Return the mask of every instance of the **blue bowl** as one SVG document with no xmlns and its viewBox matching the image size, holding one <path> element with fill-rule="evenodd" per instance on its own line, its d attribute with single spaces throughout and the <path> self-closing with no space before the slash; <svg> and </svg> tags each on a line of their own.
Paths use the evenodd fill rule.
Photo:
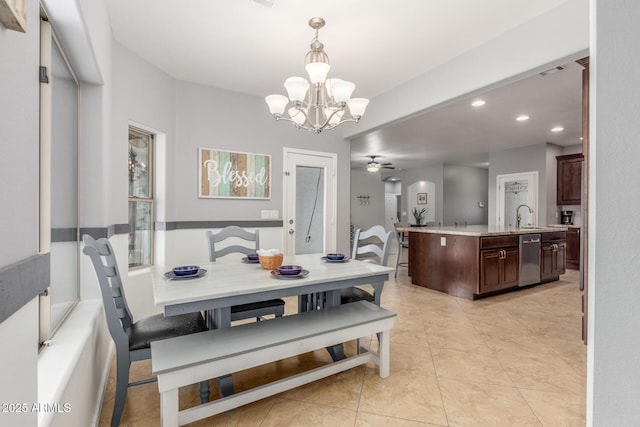
<svg viewBox="0 0 640 427">
<path fill-rule="evenodd" d="M 259 255 L 256 253 L 249 253 L 251 254 L 247 254 L 247 259 L 252 261 L 256 261 L 259 260 Z"/>
<path fill-rule="evenodd" d="M 298 275 L 302 271 L 302 267 L 298 265 L 282 265 L 284 266 L 280 266 L 277 270 L 279 274 L 284 275 Z"/>
<path fill-rule="evenodd" d="M 176 267 L 172 269 L 173 273 L 177 276 L 187 276 L 197 274 L 200 268 L 199 266 L 189 265 L 191 266 L 182 266 Z"/>
<path fill-rule="evenodd" d="M 335 261 L 342 260 L 345 258 L 345 255 L 340 253 L 330 253 L 326 255 L 326 258 L 329 260 Z"/>
</svg>

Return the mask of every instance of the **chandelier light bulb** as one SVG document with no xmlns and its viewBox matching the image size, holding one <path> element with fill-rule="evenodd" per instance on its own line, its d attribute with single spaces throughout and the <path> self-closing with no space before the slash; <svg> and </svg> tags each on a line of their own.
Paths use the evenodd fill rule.
<svg viewBox="0 0 640 427">
<path fill-rule="evenodd" d="M 305 68 L 309 76 L 311 83 L 315 84 L 324 82 L 330 69 L 330 65 L 326 63 L 322 62 L 313 62 L 306 65 Z"/>
<path fill-rule="evenodd" d="M 352 98 L 347 102 L 351 115 L 355 118 L 359 119 L 364 115 L 366 108 L 370 100 L 363 98 Z"/>
<path fill-rule="evenodd" d="M 325 81 L 325 86 L 327 93 L 328 97 L 331 98 L 333 97 L 332 87 L 339 82 L 342 82 L 343 80 L 336 78 L 330 78 Z"/>
<path fill-rule="evenodd" d="M 331 125 L 335 125 L 339 124 L 344 114 L 344 110 L 339 110 L 335 111 L 335 115 L 333 110 L 326 108 L 324 111 L 325 117 Z"/>
<path fill-rule="evenodd" d="M 306 119 L 305 115 L 298 109 L 293 107 L 288 110 L 289 117 L 290 116 L 292 121 L 298 125 L 301 126 L 305 123 Z"/>
<path fill-rule="evenodd" d="M 310 85 L 308 81 L 301 77 L 290 77 L 285 81 L 284 86 L 287 91 L 290 100 L 296 102 L 302 102 L 305 98 Z"/>
<path fill-rule="evenodd" d="M 336 82 L 332 85 L 332 92 L 335 102 L 340 103 L 345 103 L 350 99 L 352 94 L 355 89 L 355 84 L 351 82 L 341 80 Z"/>
<path fill-rule="evenodd" d="M 266 97 L 265 100 L 269 108 L 272 115 L 282 115 L 284 112 L 287 104 L 289 103 L 289 99 L 282 95 L 274 94 Z"/>
</svg>

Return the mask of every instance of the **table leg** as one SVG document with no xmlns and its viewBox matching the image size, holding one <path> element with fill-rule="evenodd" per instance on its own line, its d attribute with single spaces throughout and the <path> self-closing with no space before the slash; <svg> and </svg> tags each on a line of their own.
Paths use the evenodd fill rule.
<svg viewBox="0 0 640 427">
<path fill-rule="evenodd" d="M 344 348 L 343 344 L 338 344 L 330 347 L 326 347 L 326 349 L 334 362 L 337 361 L 345 359 L 346 357 L 344 353 Z"/>
<path fill-rule="evenodd" d="M 213 312 L 213 320 L 212 325 L 214 329 L 219 329 L 229 327 L 231 327 L 231 309 L 229 307 L 214 309 Z M 219 392 L 222 397 L 233 395 L 235 391 L 234 390 L 233 380 L 231 375 L 226 375 L 218 378 L 218 384 Z"/>
<path fill-rule="evenodd" d="M 201 403 L 206 403 L 209 401 L 210 393 L 210 389 L 209 382 L 207 381 L 202 381 L 200 384 L 200 390 L 199 394 L 201 401 Z"/>
<path fill-rule="evenodd" d="M 325 308 L 337 306 L 341 304 L 340 295 L 340 290 L 333 290 L 325 293 L 324 300 L 324 304 Z M 325 347 L 334 362 L 336 361 L 345 359 L 344 348 L 343 344 L 340 344 L 329 347 Z"/>
</svg>

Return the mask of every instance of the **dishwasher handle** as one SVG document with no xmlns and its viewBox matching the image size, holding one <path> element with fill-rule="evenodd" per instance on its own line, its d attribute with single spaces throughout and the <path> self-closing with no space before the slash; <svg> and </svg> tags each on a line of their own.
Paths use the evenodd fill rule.
<svg viewBox="0 0 640 427">
<path fill-rule="evenodd" d="M 529 240 L 523 240 L 522 242 L 523 244 L 534 243 L 540 243 L 541 240 L 539 239 L 533 239 Z"/>
</svg>

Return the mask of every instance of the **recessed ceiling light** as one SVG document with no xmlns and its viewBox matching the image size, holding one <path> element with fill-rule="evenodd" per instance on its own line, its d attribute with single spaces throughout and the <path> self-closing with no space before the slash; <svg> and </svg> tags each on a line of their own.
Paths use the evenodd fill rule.
<svg viewBox="0 0 640 427">
<path fill-rule="evenodd" d="M 486 104 L 486 101 L 485 101 L 481 99 L 478 99 L 474 101 L 470 104 L 474 107 L 478 107 L 482 106 Z"/>
<path fill-rule="evenodd" d="M 552 132 L 560 132 L 564 130 L 565 129 L 561 126 L 556 126 L 551 129 Z"/>
<path fill-rule="evenodd" d="M 525 121 L 529 120 L 529 116 L 527 115 L 520 115 L 515 119 L 518 121 Z"/>
<path fill-rule="evenodd" d="M 585 139 L 582 137 L 580 137 L 580 141 L 583 141 Z"/>
</svg>

